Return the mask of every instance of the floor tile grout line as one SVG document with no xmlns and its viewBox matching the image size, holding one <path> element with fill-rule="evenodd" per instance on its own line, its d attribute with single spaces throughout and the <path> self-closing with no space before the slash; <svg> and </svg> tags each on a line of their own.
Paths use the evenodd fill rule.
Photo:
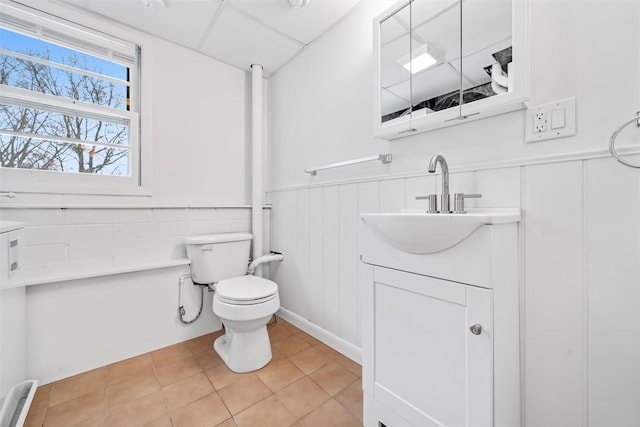
<svg viewBox="0 0 640 427">
<path fill-rule="evenodd" d="M 172 426 L 174 426 L 173 419 L 173 415 L 169 407 L 166 397 L 159 380 L 157 376 L 155 364 L 152 359 L 152 364 L 154 372 L 155 377 L 159 387 L 159 391 L 162 397 L 165 408 L 165 413 L 169 420 Z"/>
<path fill-rule="evenodd" d="M 214 389 L 216 389 L 216 394 L 224 406 L 227 411 L 230 415 L 230 419 L 231 417 L 233 420 L 234 415 L 229 407 L 222 397 L 218 392 L 214 385 Z M 234 421 L 235 423 L 235 420 Z"/>
<path fill-rule="evenodd" d="M 232 415 L 232 417 L 236 423 L 237 425 L 237 422 L 235 418 L 236 416 L 241 414 L 244 412 L 249 410 L 260 403 L 272 397 L 274 397 L 279 401 L 276 396 L 272 391 L 272 394 L 263 398 L 258 401 L 257 401 L 248 407 L 243 409 L 236 414 Z M 292 416 L 295 420 L 294 423 L 298 421 L 299 421 L 294 414 L 291 413 L 287 407 L 283 404 L 283 406 Z"/>
<path fill-rule="evenodd" d="M 309 411 L 302 415 L 303 416 L 298 417 L 294 414 L 291 411 L 283 401 L 275 394 L 274 395 L 278 401 L 282 404 L 289 413 L 293 415 L 295 422 L 299 422 L 308 415 L 315 411 L 317 409 L 327 401 L 331 399 L 331 397 L 327 392 L 328 398 L 317 406 L 315 406 Z M 301 381 L 306 378 L 309 378 L 306 376 L 283 388 L 282 390 L 292 385 Z M 326 392 L 324 389 L 322 390 Z"/>
<path fill-rule="evenodd" d="M 270 391 L 271 395 L 275 395 L 276 392 L 271 389 L 260 376 L 261 375 L 256 374 L 256 376 L 265 387 Z M 260 369 L 264 369 L 267 365 L 264 365 L 266 366 Z M 255 372 L 257 372 L 256 370 Z"/>
<path fill-rule="evenodd" d="M 197 375 L 203 374 L 211 386 L 214 392 L 208 394 L 204 396 L 201 396 L 191 401 L 187 402 L 179 408 L 175 410 L 183 408 L 209 395 L 214 394 L 218 397 L 224 406 L 228 413 L 229 413 L 230 417 L 222 421 L 223 422 L 233 417 L 229 409 L 219 394 L 217 389 L 211 380 L 211 379 L 206 373 L 206 369 L 204 368 L 198 363 L 200 370 L 201 371 L 192 375 L 164 386 L 160 386 L 160 390 L 163 396 L 164 401 L 167 409 L 167 415 L 169 418 L 172 426 L 176 425 L 173 420 L 173 412 L 169 406 L 164 393 L 163 388 L 184 380 L 191 378 Z M 204 352 L 208 350 L 204 350 L 196 354 Z M 214 367 L 219 365 L 217 363 Z M 203 336 L 209 335 L 208 333 Z M 194 354 L 192 351 L 192 357 Z"/>
<path fill-rule="evenodd" d="M 360 380 L 360 378 L 358 378 L 350 384 L 339 392 L 332 398 L 339 404 L 350 414 L 360 421 L 360 420 L 356 415 L 352 413 L 352 411 L 348 408 L 339 400 L 336 397 L 354 384 Z"/>
<path fill-rule="evenodd" d="M 232 414 L 227 405 L 220 395 L 219 391 L 233 384 L 237 379 L 232 381 L 224 387 L 216 388 L 211 377 L 206 372 L 222 364 L 221 360 L 215 364 L 206 368 L 202 366 L 207 362 L 195 360 L 195 356 L 210 351 L 197 342 L 208 335 L 212 335 L 216 333 L 210 333 L 133 357 L 126 360 L 148 355 L 158 389 L 140 396 L 136 396 L 134 400 L 142 398 L 158 391 L 161 393 L 165 414 L 169 418 L 170 424 L 174 427 L 173 412 L 170 408 L 163 388 L 195 376 L 204 374 L 213 390 L 212 394 L 216 394 L 230 416 L 221 422 L 231 420 L 236 423 L 236 416 L 248 410 L 274 395 L 278 403 L 282 405 L 289 415 L 298 423 L 304 418 L 324 405 L 327 401 L 334 400 L 349 414 L 359 420 L 358 415 L 353 413 L 336 397 L 361 379 L 361 371 L 355 370 L 348 360 L 340 358 L 340 354 L 322 342 L 315 340 L 305 339 L 309 335 L 301 331 L 297 331 L 284 323 L 276 326 L 283 329 L 287 335 L 283 337 L 282 343 L 293 337 L 304 342 L 307 346 L 287 355 L 274 348 L 274 354 L 281 360 L 287 362 L 297 370 L 302 376 L 276 390 L 272 389 L 257 373 L 255 375 L 269 392 L 269 395 L 253 403 L 236 414 Z M 284 403 L 278 396 L 279 392 L 305 379 L 305 377 L 327 394 L 328 398 L 300 417 L 296 416 Z M 153 353 L 174 346 L 179 346 L 187 349 L 189 356 L 182 357 L 178 356 L 162 359 L 163 364 L 171 365 L 181 359 L 193 357 L 198 366 L 198 372 L 162 385 Z M 332 395 L 310 376 L 314 373 L 333 363 L 355 376 L 355 379 Z M 307 373 L 291 359 L 306 350 L 312 350 L 326 356 L 329 360 Z M 88 371 L 102 370 L 105 398 L 105 410 L 104 414 L 106 425 L 110 425 L 110 405 L 109 387 L 119 382 L 109 383 L 109 376 L 108 367 L 121 361 Z M 43 422 L 46 421 L 55 387 L 85 373 L 81 373 L 58 381 L 53 383 L 47 397 L 47 404 L 43 409 L 44 413 Z M 194 399 L 180 407 L 188 405 L 199 399 Z M 284 343 L 282 348 L 288 353 L 288 347 Z M 326 345 L 326 349 L 319 347 Z"/>
</svg>

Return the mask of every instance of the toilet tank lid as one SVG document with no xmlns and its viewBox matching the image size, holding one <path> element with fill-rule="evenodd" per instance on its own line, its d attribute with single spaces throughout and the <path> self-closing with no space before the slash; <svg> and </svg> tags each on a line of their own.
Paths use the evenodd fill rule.
<svg viewBox="0 0 640 427">
<path fill-rule="evenodd" d="M 184 243 L 187 244 L 191 244 L 195 245 L 200 244 L 206 244 L 221 243 L 239 241 L 252 240 L 252 234 L 248 233 L 222 233 L 220 234 L 211 234 L 190 236 L 185 238 Z"/>
</svg>

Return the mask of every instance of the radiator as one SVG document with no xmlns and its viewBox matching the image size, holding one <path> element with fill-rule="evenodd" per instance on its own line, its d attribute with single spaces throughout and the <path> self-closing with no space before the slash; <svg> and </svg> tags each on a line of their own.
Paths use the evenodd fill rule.
<svg viewBox="0 0 640 427">
<path fill-rule="evenodd" d="M 38 380 L 28 380 L 19 383 L 10 389 L 4 401 L 0 410 L 0 427 L 22 427 L 26 419 L 28 411 L 36 391 L 38 384 Z"/>
</svg>

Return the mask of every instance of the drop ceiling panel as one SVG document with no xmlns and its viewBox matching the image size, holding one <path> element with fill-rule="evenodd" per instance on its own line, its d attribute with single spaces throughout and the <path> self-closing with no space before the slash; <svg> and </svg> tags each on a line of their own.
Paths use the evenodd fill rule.
<svg viewBox="0 0 640 427">
<path fill-rule="evenodd" d="M 205 40 L 200 49 L 202 53 L 219 59 L 227 63 L 242 69 L 248 69 L 252 64 L 257 63 L 263 65 L 265 76 L 268 76 L 294 55 L 301 49 L 301 45 L 273 31 L 230 7 L 225 7 L 211 32 Z"/>
<path fill-rule="evenodd" d="M 412 100 L 414 104 L 457 90 L 459 87 L 459 77 L 451 67 L 445 64 L 444 63 L 414 75 L 412 84 L 413 96 Z"/>
<path fill-rule="evenodd" d="M 381 90 L 381 105 L 382 109 L 381 114 L 384 115 L 407 109 L 410 105 L 410 101 L 397 95 L 397 94 L 389 90 Z"/>
<path fill-rule="evenodd" d="M 384 90 L 395 96 L 399 99 L 410 100 L 411 98 L 411 92 L 409 84 L 400 83 L 402 84 L 394 85 Z M 407 108 L 407 105 L 404 105 L 400 108 Z M 407 103 L 411 103 L 408 100 Z M 392 110 L 388 113 L 393 112 Z"/>
<path fill-rule="evenodd" d="M 459 10 L 458 0 L 414 0 L 411 4 L 412 9 L 411 12 L 414 27 L 417 27 L 427 22 L 437 19 L 439 15 L 451 9 Z"/>
<path fill-rule="evenodd" d="M 512 30 L 512 20 L 511 22 L 512 9 L 510 0 L 485 0 L 481 2 L 465 2 L 463 6 L 463 57 L 492 45 L 506 40 L 511 44 Z M 477 18 L 482 15 L 482 19 Z"/>
<path fill-rule="evenodd" d="M 407 35 L 385 45 L 381 49 L 380 57 L 381 69 L 381 83 L 383 87 L 391 86 L 405 80 L 409 80 L 410 74 L 408 70 L 404 68 L 401 60 L 409 54 L 409 47 L 410 43 L 408 33 Z"/>
<path fill-rule="evenodd" d="M 422 42 L 428 44 L 442 55 L 446 60 L 452 60 L 460 56 L 460 22 L 459 9 L 454 7 L 439 15 L 434 19 L 414 29 L 413 36 Z"/>
<path fill-rule="evenodd" d="M 306 7 L 297 9 L 290 8 L 284 0 L 229 0 L 231 5 L 273 28 L 288 35 L 306 45 L 321 34 L 329 27 L 343 16 L 357 4 L 358 0 L 311 0 Z"/>
<path fill-rule="evenodd" d="M 381 24 L 380 31 L 380 41 L 382 45 L 392 42 L 410 31 L 403 24 L 394 16 L 387 19 Z"/>
<path fill-rule="evenodd" d="M 88 7 L 92 11 L 127 25 L 180 45 L 195 49 L 208 27 L 221 3 L 221 0 L 212 0 L 208 1 L 196 0 L 165 1 L 166 9 L 156 0 L 152 1 L 153 8 L 149 8 L 140 0 L 89 0 Z M 77 1 L 69 0 L 68 2 L 77 5 Z"/>
<path fill-rule="evenodd" d="M 325 32 L 356 6 L 360 0 L 310 0 L 306 8 L 292 9 L 282 0 L 61 0 L 73 7 L 80 8 L 160 38 L 194 50 L 244 70 L 249 70 L 252 63 L 261 63 L 265 68 L 265 77 L 282 66 L 303 47 Z"/>
</svg>

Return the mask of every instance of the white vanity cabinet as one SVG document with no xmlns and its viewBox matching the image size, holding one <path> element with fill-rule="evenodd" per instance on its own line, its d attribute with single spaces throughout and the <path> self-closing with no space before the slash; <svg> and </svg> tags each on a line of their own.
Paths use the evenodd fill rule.
<svg viewBox="0 0 640 427">
<path fill-rule="evenodd" d="M 481 226 L 455 246 L 442 251 L 431 253 L 411 253 L 397 249 L 363 220 L 361 226 L 361 285 L 363 292 L 363 361 L 364 421 L 365 427 L 434 426 L 520 426 L 519 312 L 518 307 L 517 222 Z"/>
</svg>

